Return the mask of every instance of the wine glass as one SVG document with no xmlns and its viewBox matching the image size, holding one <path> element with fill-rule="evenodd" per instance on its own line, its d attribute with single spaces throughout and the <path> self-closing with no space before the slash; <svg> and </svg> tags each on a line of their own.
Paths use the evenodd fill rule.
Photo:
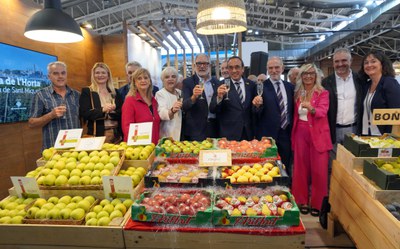
<svg viewBox="0 0 400 249">
<path fill-rule="evenodd" d="M 66 110 L 67 106 L 66 101 L 63 97 L 61 100 L 60 106 L 65 107 L 65 111 L 63 115 L 62 117 L 61 115 L 61 119 L 66 119 Z"/>
<path fill-rule="evenodd" d="M 182 102 L 183 100 L 183 98 L 181 94 L 177 91 L 176 90 L 177 101 Z"/>
<path fill-rule="evenodd" d="M 200 88 L 204 91 L 204 85 L 205 83 L 203 78 L 200 78 L 199 84 Z M 198 99 L 204 99 L 203 95 L 202 94 L 204 93 L 202 93 L 200 98 Z"/>
<path fill-rule="evenodd" d="M 227 91 L 227 95 L 226 100 L 229 100 L 229 98 L 228 94 L 230 89 L 230 84 L 231 86 L 230 82 L 231 83 L 229 78 L 225 78 L 224 81 L 224 83 L 226 87 Z"/>
<path fill-rule="evenodd" d="M 116 94 L 112 93 L 110 93 L 111 97 L 110 102 L 111 105 L 115 105 L 115 100 Z M 109 112 L 111 113 L 115 113 L 115 109 L 114 111 Z"/>
<path fill-rule="evenodd" d="M 263 83 L 261 82 L 259 83 L 257 83 L 257 95 L 260 96 L 263 94 Z"/>
</svg>

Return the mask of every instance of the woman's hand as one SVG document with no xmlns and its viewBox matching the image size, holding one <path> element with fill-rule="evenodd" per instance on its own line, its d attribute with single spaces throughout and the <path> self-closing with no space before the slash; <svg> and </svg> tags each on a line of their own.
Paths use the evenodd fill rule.
<svg viewBox="0 0 400 249">
<path fill-rule="evenodd" d="M 182 107 L 182 102 L 180 101 L 176 101 L 173 105 L 171 109 L 172 112 L 175 113 L 179 111 Z"/>
</svg>

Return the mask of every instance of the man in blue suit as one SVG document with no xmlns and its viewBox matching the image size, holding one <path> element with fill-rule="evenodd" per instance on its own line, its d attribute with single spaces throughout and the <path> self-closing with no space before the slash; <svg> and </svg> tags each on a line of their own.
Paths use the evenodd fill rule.
<svg viewBox="0 0 400 249">
<path fill-rule="evenodd" d="M 234 56 L 228 59 L 228 68 L 230 79 L 230 87 L 229 92 L 226 85 L 222 84 L 218 87 L 217 94 L 211 103 L 210 110 L 216 113 L 219 121 L 219 131 L 221 137 L 225 137 L 229 140 L 250 140 L 254 138 L 253 124 L 252 119 L 252 102 L 256 93 L 255 83 L 243 78 L 244 68 L 244 64 L 241 58 L 237 56 Z M 227 99 L 225 94 L 229 94 Z"/>
<path fill-rule="evenodd" d="M 259 139 L 264 136 L 275 139 L 282 162 L 285 164 L 289 177 L 291 174 L 291 158 L 292 154 L 291 149 L 291 132 L 293 116 L 294 98 L 294 86 L 290 83 L 280 79 L 284 69 L 283 61 L 278 57 L 271 57 L 267 63 L 267 70 L 270 78 L 263 82 L 263 94 L 255 98 L 253 102 L 256 114 L 256 137 Z M 283 102 L 283 108 L 281 108 L 278 98 L 278 85 Z M 282 117 L 286 118 L 283 124 L 282 122 Z"/>
<path fill-rule="evenodd" d="M 194 68 L 195 66 L 195 73 L 193 76 L 186 78 L 183 82 L 183 103 L 182 110 L 184 111 L 183 126 L 183 139 L 191 141 L 202 141 L 208 137 L 217 138 L 218 136 L 218 125 L 216 115 L 209 110 L 209 106 L 219 84 L 218 80 L 211 76 L 211 64 L 208 55 L 204 54 L 198 54 L 195 59 Z M 204 88 L 201 87 L 199 83 L 202 79 L 204 83 Z"/>
</svg>

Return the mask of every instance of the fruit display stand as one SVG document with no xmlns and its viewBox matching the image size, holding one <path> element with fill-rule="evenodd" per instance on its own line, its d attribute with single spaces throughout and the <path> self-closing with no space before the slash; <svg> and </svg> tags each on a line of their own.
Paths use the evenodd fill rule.
<svg viewBox="0 0 400 249">
<path fill-rule="evenodd" d="M 297 249 L 304 249 L 305 237 L 305 230 L 304 226 L 301 222 L 299 226 L 287 227 L 256 228 L 208 227 L 182 227 L 159 225 L 152 223 L 143 223 L 130 220 L 126 224 L 123 231 L 124 235 L 126 248 L 133 249 L 156 248 L 174 248 L 201 249 L 206 248 L 237 249 L 250 248 L 257 249 L 274 248 Z"/>
<path fill-rule="evenodd" d="M 400 191 L 395 191 L 381 190 L 370 182 L 359 172 L 355 170 L 351 173 L 338 161 L 334 160 L 332 168 L 332 173 L 329 197 L 329 201 L 331 205 L 331 212 L 328 218 L 328 230 L 333 236 L 337 225 L 340 223 L 358 248 L 377 249 L 385 248 L 386 249 L 400 249 L 400 222 L 382 205 L 386 203 L 387 198 L 400 199 Z"/>
<path fill-rule="evenodd" d="M 142 167 L 146 169 L 149 169 L 153 162 L 155 158 L 155 151 L 153 151 L 146 160 L 127 160 L 126 157 L 123 163 L 123 167 Z"/>
</svg>

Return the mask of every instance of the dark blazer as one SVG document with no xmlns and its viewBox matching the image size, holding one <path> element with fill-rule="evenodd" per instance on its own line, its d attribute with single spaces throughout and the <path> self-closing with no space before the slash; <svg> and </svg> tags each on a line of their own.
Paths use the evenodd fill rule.
<svg viewBox="0 0 400 249">
<path fill-rule="evenodd" d="M 206 131 L 208 118 L 209 108 L 204 90 L 202 95 L 204 99 L 200 99 L 200 96 L 193 104 L 191 98 L 193 94 L 193 89 L 200 82 L 198 77 L 195 73 L 193 76 L 186 78 L 183 82 L 183 90 L 182 88 L 183 96 L 183 104 L 182 109 L 184 113 L 183 122 L 184 125 L 183 130 L 183 136 L 196 137 L 204 135 L 204 140 L 206 137 Z M 219 82 L 215 77 L 211 77 L 211 81 L 214 91 L 214 95 L 216 95 Z"/>
<path fill-rule="evenodd" d="M 210 108 L 211 112 L 215 112 L 217 114 L 217 118 L 219 122 L 219 131 L 221 137 L 225 137 L 229 140 L 241 140 L 242 134 L 244 128 L 249 139 L 254 138 L 253 124 L 252 117 L 252 101 L 256 95 L 256 86 L 254 82 L 249 80 L 243 79 L 245 87 L 245 102 L 242 104 L 234 84 L 231 79 L 231 86 L 229 92 L 229 100 L 226 100 L 226 96 L 224 96 L 223 100 L 217 103 L 217 95 L 214 96 L 211 102 Z"/>
<path fill-rule="evenodd" d="M 337 110 L 338 104 L 337 95 L 336 74 L 331 74 L 326 78 L 322 81 L 322 85 L 325 89 L 329 91 L 329 99 L 328 120 L 329 124 L 332 143 L 335 144 L 336 142 L 336 134 L 337 114 Z M 362 104 L 362 84 L 361 80 L 357 74 L 353 72 L 353 81 L 355 86 L 356 92 L 356 114 L 357 116 L 362 116 L 362 112 L 360 112 Z M 356 116 L 356 121 L 358 117 Z"/>
<path fill-rule="evenodd" d="M 81 95 L 79 101 L 80 106 L 79 111 L 80 117 L 87 121 L 88 130 L 87 134 L 91 135 L 100 136 L 104 136 L 105 127 L 104 126 L 105 112 L 104 114 L 102 110 L 100 98 L 98 93 L 92 91 L 93 102 L 94 106 L 92 106 L 90 94 L 90 88 L 86 87 L 82 89 Z M 115 102 L 116 106 L 115 113 L 110 113 L 110 117 L 114 120 L 117 120 L 119 125 L 118 132 L 122 133 L 120 128 L 121 120 L 121 110 L 123 102 L 120 95 L 117 90 L 116 93 Z M 93 134 L 94 126 L 94 122 L 96 122 L 96 134 Z"/>
<path fill-rule="evenodd" d="M 275 89 L 270 79 L 263 82 L 263 92 L 262 96 L 263 100 L 263 105 L 258 108 L 254 108 L 256 115 L 256 138 L 259 139 L 264 136 L 271 137 L 277 139 L 280 128 L 280 119 L 281 115 L 279 105 L 279 103 Z M 288 130 L 290 131 L 292 127 L 293 122 L 294 90 L 294 86 L 290 82 L 282 81 L 286 91 L 287 97 L 287 108 L 289 125 Z"/>
<path fill-rule="evenodd" d="M 372 113 L 374 109 L 387 109 L 400 108 L 400 86 L 398 81 L 394 78 L 390 76 L 382 76 L 376 88 L 375 93 L 372 100 L 371 105 Z M 391 125 L 378 125 L 378 128 L 381 134 L 385 133 L 389 133 L 393 130 Z M 362 93 L 362 103 L 364 102 L 365 99 L 371 85 L 371 81 L 368 81 L 363 88 Z M 364 108 L 363 104 L 361 104 L 361 111 L 359 116 L 358 114 L 357 126 L 362 133 L 362 120 L 363 116 Z"/>
</svg>

